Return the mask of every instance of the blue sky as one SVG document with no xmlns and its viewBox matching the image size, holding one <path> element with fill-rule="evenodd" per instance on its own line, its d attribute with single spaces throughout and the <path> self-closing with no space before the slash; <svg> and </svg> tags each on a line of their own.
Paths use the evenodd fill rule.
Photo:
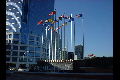
<svg viewBox="0 0 120 80">
<path fill-rule="evenodd" d="M 85 37 L 85 52 L 84 56 L 88 56 L 87 55 L 92 53 L 96 55 L 97 56 L 113 56 L 113 0 L 55 0 L 55 8 L 57 11 L 57 16 L 59 16 L 65 12 L 66 15 L 70 15 L 72 13 L 74 17 L 76 14 L 83 13 L 83 19 L 84 17 L 83 26 L 82 25 L 81 21 L 82 19 L 75 18 L 76 26 L 76 45 L 81 44 L 82 44 L 82 34 L 84 31 Z M 66 27 L 66 35 L 69 40 L 70 38 L 70 22 Z M 70 46 L 70 39 L 68 43 L 68 50 L 71 51 Z"/>
</svg>

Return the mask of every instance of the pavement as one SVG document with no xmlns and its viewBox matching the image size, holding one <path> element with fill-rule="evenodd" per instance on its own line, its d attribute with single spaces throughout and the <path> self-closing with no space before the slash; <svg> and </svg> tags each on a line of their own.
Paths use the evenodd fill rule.
<svg viewBox="0 0 120 80">
<path fill-rule="evenodd" d="M 46 73 L 40 72 L 42 73 L 38 72 L 30 72 L 32 73 L 28 72 L 30 73 L 26 72 L 16 72 L 14 73 L 10 74 L 12 75 L 6 75 L 6 80 L 113 80 L 112 77 L 113 74 L 111 73 L 73 73 L 75 74 L 71 73 L 70 74 L 64 73 L 56 73 L 54 72 L 50 73 Z M 38 74 L 35 74 L 36 73 Z"/>
</svg>

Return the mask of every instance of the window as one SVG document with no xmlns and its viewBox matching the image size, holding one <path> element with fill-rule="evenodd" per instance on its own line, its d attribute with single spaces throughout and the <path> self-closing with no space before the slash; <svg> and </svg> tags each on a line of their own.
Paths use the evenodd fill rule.
<svg viewBox="0 0 120 80">
<path fill-rule="evenodd" d="M 6 40 L 6 43 L 8 43 L 8 40 Z"/>
<path fill-rule="evenodd" d="M 36 62 L 40 60 L 40 58 L 36 58 L 35 60 Z"/>
<path fill-rule="evenodd" d="M 24 56 L 24 53 L 26 52 L 21 52 L 20 51 L 19 56 Z"/>
<path fill-rule="evenodd" d="M 34 36 L 29 36 L 29 40 L 34 40 Z"/>
<path fill-rule="evenodd" d="M 34 47 L 29 47 L 29 51 L 34 51 Z"/>
<path fill-rule="evenodd" d="M 19 34 L 14 34 L 13 36 L 14 38 L 19 39 Z"/>
<path fill-rule="evenodd" d="M 14 62 L 17 62 L 17 57 L 12 57 L 12 61 Z"/>
<path fill-rule="evenodd" d="M 6 45 L 6 49 L 11 49 L 11 45 Z"/>
<path fill-rule="evenodd" d="M 40 57 L 40 53 L 35 53 L 35 57 Z"/>
<path fill-rule="evenodd" d="M 14 45 L 13 46 L 13 50 L 18 50 L 18 46 Z"/>
<path fill-rule="evenodd" d="M 12 38 L 12 34 L 9 34 L 9 38 Z"/>
<path fill-rule="evenodd" d="M 29 62 L 33 62 L 34 60 L 34 58 L 29 58 L 28 60 Z"/>
<path fill-rule="evenodd" d="M 12 54 L 12 56 L 18 56 L 18 52 L 17 51 L 13 51 Z"/>
<path fill-rule="evenodd" d="M 31 45 L 34 45 L 34 41 L 29 41 L 30 46 Z"/>
<path fill-rule="evenodd" d="M 27 62 L 27 58 L 20 57 L 19 60 L 19 62 Z"/>
<path fill-rule="evenodd" d="M 39 41 L 41 39 L 38 37 L 36 37 L 36 41 Z"/>
<path fill-rule="evenodd" d="M 40 51 L 40 47 L 36 47 L 35 50 L 36 51 Z"/>
<path fill-rule="evenodd" d="M 19 44 L 19 40 L 15 40 L 14 39 L 13 44 Z"/>
<path fill-rule="evenodd" d="M 34 52 L 30 52 L 28 55 L 28 56 L 33 57 L 34 57 Z"/>
<path fill-rule="evenodd" d="M 26 50 L 26 46 L 20 46 L 20 50 Z"/>
<path fill-rule="evenodd" d="M 6 55 L 11 55 L 11 52 L 10 51 L 6 51 Z"/>
</svg>

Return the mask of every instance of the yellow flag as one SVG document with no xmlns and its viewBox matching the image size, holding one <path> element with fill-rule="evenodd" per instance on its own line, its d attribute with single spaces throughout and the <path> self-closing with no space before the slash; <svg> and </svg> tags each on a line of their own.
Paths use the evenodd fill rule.
<svg viewBox="0 0 120 80">
<path fill-rule="evenodd" d="M 48 19 L 48 22 L 53 22 L 53 20 L 52 19 Z"/>
</svg>

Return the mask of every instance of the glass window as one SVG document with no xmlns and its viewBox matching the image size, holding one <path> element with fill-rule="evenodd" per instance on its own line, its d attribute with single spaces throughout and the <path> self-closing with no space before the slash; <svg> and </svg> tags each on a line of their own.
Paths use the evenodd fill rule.
<svg viewBox="0 0 120 80">
<path fill-rule="evenodd" d="M 8 43 L 8 40 L 6 40 L 6 43 Z"/>
<path fill-rule="evenodd" d="M 19 34 L 14 34 L 13 36 L 14 38 L 19 39 Z"/>
<path fill-rule="evenodd" d="M 35 57 L 40 57 L 40 53 L 35 53 Z"/>
<path fill-rule="evenodd" d="M 12 38 L 12 34 L 9 34 L 9 38 Z"/>
<path fill-rule="evenodd" d="M 34 51 L 34 47 L 29 47 L 29 51 Z"/>
<path fill-rule="evenodd" d="M 13 46 L 13 50 L 18 50 L 18 46 L 14 45 Z"/>
<path fill-rule="evenodd" d="M 20 50 L 26 50 L 26 46 L 20 46 Z"/>
<path fill-rule="evenodd" d="M 27 62 L 27 58 L 20 57 L 19 60 L 19 62 Z"/>
<path fill-rule="evenodd" d="M 12 61 L 14 62 L 17 62 L 17 57 L 12 57 Z"/>
<path fill-rule="evenodd" d="M 11 49 L 11 45 L 6 45 L 6 49 Z"/>
<path fill-rule="evenodd" d="M 29 36 L 29 40 L 34 40 L 34 36 Z"/>
<path fill-rule="evenodd" d="M 38 37 L 36 37 L 36 41 L 39 41 L 41 39 Z"/>
<path fill-rule="evenodd" d="M 40 60 L 40 58 L 35 58 L 35 60 L 36 62 Z"/>
<path fill-rule="evenodd" d="M 11 52 L 10 51 L 6 51 L 6 55 L 11 55 Z"/>
<path fill-rule="evenodd" d="M 40 47 L 36 47 L 35 50 L 36 51 L 40 51 Z"/>
<path fill-rule="evenodd" d="M 18 52 L 17 51 L 13 51 L 12 54 L 12 56 L 18 56 Z"/>
<path fill-rule="evenodd" d="M 34 57 L 34 52 L 31 52 L 27 55 L 33 57 Z"/>
<path fill-rule="evenodd" d="M 19 40 L 15 40 L 14 39 L 13 44 L 19 44 Z"/>
<path fill-rule="evenodd" d="M 34 41 L 29 41 L 30 46 L 31 45 L 34 45 Z"/>
<path fill-rule="evenodd" d="M 25 56 L 28 55 L 24 53 L 26 52 L 21 52 L 20 51 L 19 56 Z"/>
<path fill-rule="evenodd" d="M 29 63 L 30 62 L 33 62 L 34 60 L 34 58 L 28 58 Z"/>
<path fill-rule="evenodd" d="M 6 39 L 8 39 L 8 35 L 6 35 Z"/>
</svg>

